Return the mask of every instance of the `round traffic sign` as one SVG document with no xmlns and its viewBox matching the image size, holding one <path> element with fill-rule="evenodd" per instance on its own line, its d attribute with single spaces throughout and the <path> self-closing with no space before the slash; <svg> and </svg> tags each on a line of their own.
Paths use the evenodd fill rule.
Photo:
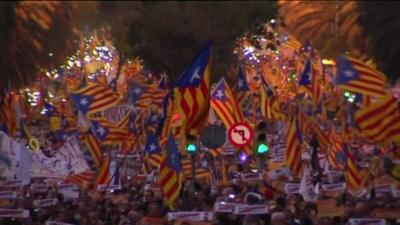
<svg viewBox="0 0 400 225">
<path fill-rule="evenodd" d="M 240 148 L 240 147 L 244 147 L 248 145 L 253 141 L 254 133 L 253 129 L 247 124 L 243 123 L 239 123 L 232 126 L 229 131 L 229 139 L 232 144 L 233 145 Z"/>
</svg>

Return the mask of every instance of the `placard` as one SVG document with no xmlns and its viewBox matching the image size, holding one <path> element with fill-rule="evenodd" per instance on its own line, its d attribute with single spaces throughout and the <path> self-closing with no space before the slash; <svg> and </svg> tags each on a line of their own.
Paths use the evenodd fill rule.
<svg viewBox="0 0 400 225">
<path fill-rule="evenodd" d="M 21 209 L 10 209 L 0 208 L 0 218 L 28 218 L 30 215 L 29 210 Z"/>
<path fill-rule="evenodd" d="M 262 204 L 253 205 L 241 204 L 237 204 L 234 208 L 234 214 L 241 215 L 251 215 L 264 214 L 268 213 L 268 205 Z"/>
<path fill-rule="evenodd" d="M 209 221 L 213 220 L 214 214 L 213 212 L 201 212 L 197 211 L 191 212 L 186 212 L 180 211 L 182 212 L 176 212 L 168 213 L 167 216 L 168 220 L 182 219 L 188 221 Z"/>
<path fill-rule="evenodd" d="M 350 218 L 349 220 L 349 224 L 352 225 L 385 225 L 385 221 L 384 219 L 366 218 Z"/>
<path fill-rule="evenodd" d="M 221 202 L 216 202 L 214 205 L 214 211 L 217 212 L 228 213 L 232 213 L 234 209 L 234 208 L 236 205 L 235 203 Z"/>
<path fill-rule="evenodd" d="M 259 181 L 263 180 L 263 177 L 261 173 L 242 173 L 241 176 L 242 181 L 248 182 L 253 181 Z"/>
<path fill-rule="evenodd" d="M 299 193 L 300 183 L 286 183 L 284 189 L 285 189 L 285 193 L 288 194 L 292 194 Z"/>
<path fill-rule="evenodd" d="M 48 199 L 42 199 L 34 200 L 33 202 L 36 207 L 43 208 L 54 206 L 56 205 L 58 201 L 57 200 L 56 198 L 50 198 Z"/>
</svg>

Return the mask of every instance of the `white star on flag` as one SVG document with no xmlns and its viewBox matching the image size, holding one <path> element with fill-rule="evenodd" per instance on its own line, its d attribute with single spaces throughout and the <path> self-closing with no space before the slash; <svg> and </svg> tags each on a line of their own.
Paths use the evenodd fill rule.
<svg viewBox="0 0 400 225">
<path fill-rule="evenodd" d="M 153 115 L 151 119 L 152 122 L 156 122 L 157 120 L 157 115 Z"/>
<path fill-rule="evenodd" d="M 100 134 L 102 137 L 104 135 L 106 131 L 105 130 L 103 127 L 98 127 L 96 130 L 96 132 Z"/>
<path fill-rule="evenodd" d="M 197 67 L 194 72 L 192 78 L 191 76 L 190 83 L 191 83 L 196 79 L 201 79 L 201 77 L 199 73 L 200 71 L 200 67 Z"/>
<path fill-rule="evenodd" d="M 350 78 L 353 77 L 354 73 L 354 72 L 350 70 L 345 70 L 347 71 L 344 71 L 345 76 Z"/>
<path fill-rule="evenodd" d="M 243 79 L 239 79 L 238 82 L 238 87 L 241 88 L 244 86 L 244 80 Z"/>
<path fill-rule="evenodd" d="M 150 151 L 155 151 L 156 150 L 156 146 L 153 142 L 149 147 L 150 147 Z"/>
<path fill-rule="evenodd" d="M 140 94 L 141 93 L 141 89 L 139 88 L 135 88 L 134 91 L 135 94 Z"/>
<path fill-rule="evenodd" d="M 217 90 L 217 95 L 216 93 L 217 98 L 222 99 L 224 96 L 223 92 L 221 91 L 223 90 Z"/>
<path fill-rule="evenodd" d="M 305 75 L 307 75 L 307 80 L 309 80 L 310 82 L 311 78 L 311 72 L 309 72 Z"/>
<path fill-rule="evenodd" d="M 86 98 L 82 98 L 80 102 L 81 105 L 85 105 L 84 106 L 88 104 L 88 102 Z"/>
</svg>

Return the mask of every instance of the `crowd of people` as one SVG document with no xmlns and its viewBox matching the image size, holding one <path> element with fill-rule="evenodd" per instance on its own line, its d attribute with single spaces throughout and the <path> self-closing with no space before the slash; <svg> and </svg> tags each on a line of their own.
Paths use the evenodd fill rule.
<svg viewBox="0 0 400 225">
<path fill-rule="evenodd" d="M 125 177 L 122 181 L 121 190 L 96 191 L 93 187 L 80 187 L 78 199 L 71 199 L 65 198 L 62 193 L 58 191 L 57 185 L 49 185 L 46 192 L 34 193 L 28 184 L 21 189 L 19 198 L 11 201 L 3 201 L 3 208 L 29 209 L 30 216 L 24 219 L 12 218 L 13 217 L 0 219 L 0 224 L 30 224 L 35 225 L 60 223 L 86 225 L 126 225 L 135 224 L 139 225 L 164 224 L 236 224 L 257 225 L 312 224 L 331 225 L 348 224 L 350 218 L 370 218 L 375 216 L 378 210 L 391 210 L 400 208 L 400 200 L 390 192 L 380 194 L 373 189 L 368 189 L 368 193 L 362 196 L 355 196 L 346 190 L 333 195 L 322 190 L 318 192 L 318 202 L 308 202 L 303 199 L 302 195 L 298 193 L 290 194 L 275 186 L 271 180 L 245 182 L 241 179 L 233 178 L 227 186 L 217 185 L 198 179 L 194 182 L 187 178 L 184 182 L 180 196 L 172 211 L 165 203 L 163 197 L 155 184 L 145 179 L 138 179 L 133 177 L 129 180 Z M 244 204 L 265 204 L 268 208 L 267 213 L 254 215 L 239 215 L 232 213 L 222 213 L 214 210 L 214 206 L 217 202 Z M 198 222 L 179 220 L 167 220 L 167 213 L 173 211 L 199 211 L 214 212 L 213 220 L 205 222 Z M 53 206 L 39 207 L 33 203 L 35 199 L 50 199 L 55 197 L 57 201 Z M 386 219 L 386 224 L 397 224 L 396 219 Z M 330 217 L 321 207 L 326 207 L 333 212 Z M 320 201 L 333 205 L 331 206 L 321 205 Z"/>
</svg>

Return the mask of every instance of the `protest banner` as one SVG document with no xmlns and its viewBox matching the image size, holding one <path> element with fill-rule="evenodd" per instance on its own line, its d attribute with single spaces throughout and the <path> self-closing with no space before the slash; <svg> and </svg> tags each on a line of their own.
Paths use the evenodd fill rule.
<svg viewBox="0 0 400 225">
<path fill-rule="evenodd" d="M 39 208 L 45 208 L 53 206 L 55 206 L 57 203 L 58 202 L 56 198 L 50 198 L 48 199 L 38 199 L 33 201 L 34 205 Z"/>
<path fill-rule="evenodd" d="M 222 202 L 216 202 L 214 205 L 214 211 L 217 212 L 228 213 L 232 213 L 236 204 L 235 203 L 231 203 L 220 201 Z"/>
<path fill-rule="evenodd" d="M 299 193 L 300 185 L 300 183 L 286 183 L 284 187 L 285 193 L 288 194 L 292 194 Z"/>
<path fill-rule="evenodd" d="M 28 218 L 30 215 L 29 210 L 23 209 L 12 209 L 0 208 L 0 218 Z"/>
<path fill-rule="evenodd" d="M 259 181 L 263 180 L 263 177 L 261 173 L 242 173 L 241 176 L 242 181 L 246 182 L 255 181 Z"/>
<path fill-rule="evenodd" d="M 214 216 L 214 213 L 210 211 L 208 212 L 200 212 L 196 211 L 190 212 L 186 212 L 180 211 L 182 212 L 175 212 L 169 213 L 168 212 L 167 217 L 169 221 L 177 219 L 182 219 L 188 221 L 209 221 L 213 220 Z"/>
<path fill-rule="evenodd" d="M 17 197 L 17 192 L 13 191 L 0 191 L 0 199 L 16 199 Z"/>
<path fill-rule="evenodd" d="M 352 225 L 384 225 L 386 224 L 384 219 L 366 218 L 350 218 L 349 220 L 349 224 Z"/>
<path fill-rule="evenodd" d="M 237 204 L 234 206 L 234 210 L 233 213 L 239 215 L 251 215 L 264 214 L 268 213 L 268 205 L 262 204 L 253 205 L 241 204 Z"/>
</svg>

